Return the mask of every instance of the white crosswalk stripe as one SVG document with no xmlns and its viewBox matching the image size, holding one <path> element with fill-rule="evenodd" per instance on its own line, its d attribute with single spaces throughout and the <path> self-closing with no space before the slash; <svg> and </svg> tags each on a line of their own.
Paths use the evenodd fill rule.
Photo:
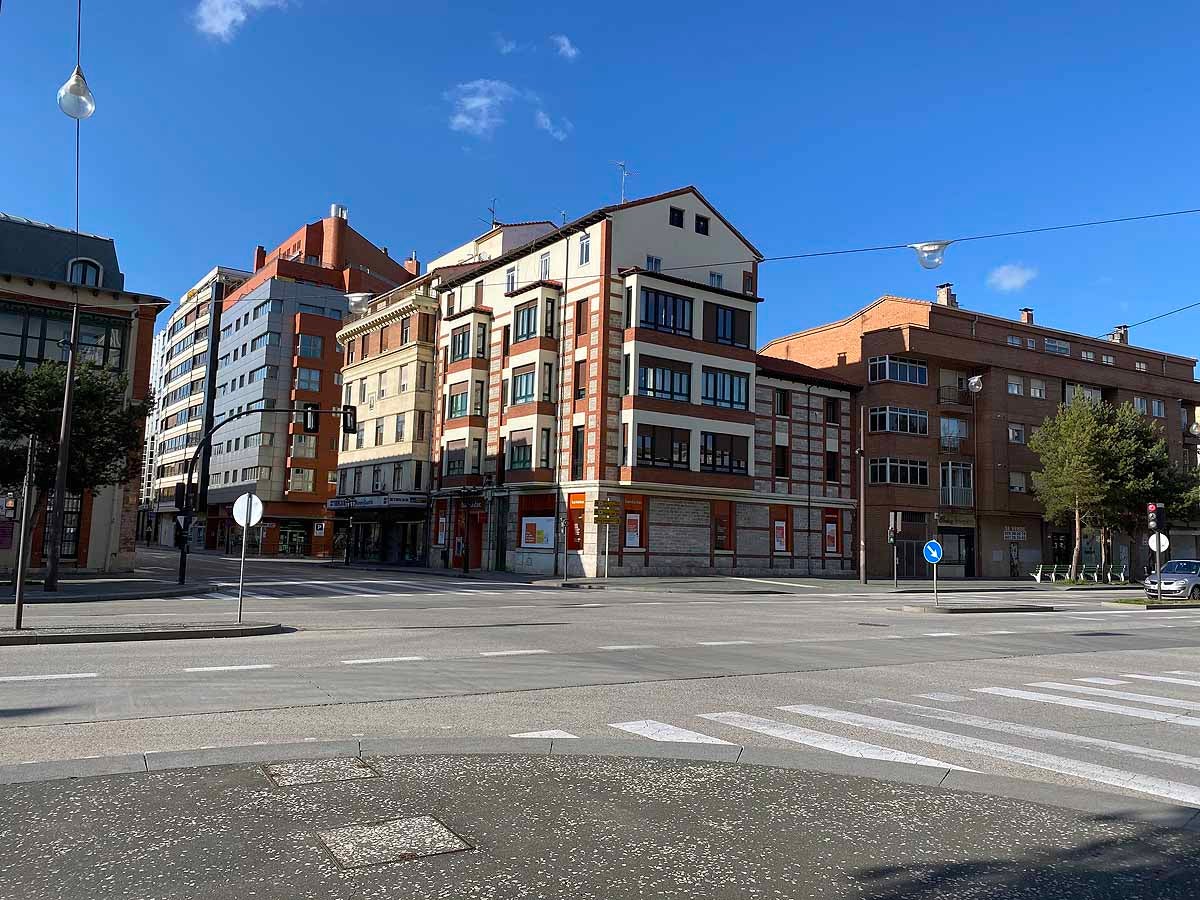
<svg viewBox="0 0 1200 900">
<path fill-rule="evenodd" d="M 930 767 L 963 770 L 959 767 L 936 759 L 897 750 L 849 738 L 845 738 L 769 719 L 737 712 L 703 714 L 699 717 L 739 728 L 851 757 L 906 763 Z"/>
<path fill-rule="evenodd" d="M 1200 718 L 1191 717 L 1184 714 L 1176 714 L 1072 697 L 1066 697 L 1023 690 L 997 687 L 973 688 L 974 692 L 1096 711 L 1106 712 L 1129 717 L 1163 722 L 1190 727 L 1200 727 Z"/>
<path fill-rule="evenodd" d="M 1127 681 L 1103 677 L 1081 677 L 1073 680 L 1086 683 L 1113 686 L 1130 683 Z"/>
<path fill-rule="evenodd" d="M 779 707 L 785 711 L 911 739 L 1083 779 L 1192 805 L 1200 804 L 1200 787 L 1073 759 L 992 741 L 861 714 L 845 712 L 824 707 L 801 704 Z"/>
<path fill-rule="evenodd" d="M 1180 700 L 1145 694 L 1079 685 L 1075 685 L 1056 682 L 1034 682 L 1027 686 L 1039 688 L 1059 690 L 1063 691 L 1144 703 L 1149 705 L 1193 711 L 1200 710 L 1200 702 Z"/>
<path fill-rule="evenodd" d="M 721 739 L 666 723 L 653 720 L 639 720 L 620 723 L 610 723 L 609 726 L 626 732 L 648 738 L 655 741 L 726 745 L 730 743 Z"/>
<path fill-rule="evenodd" d="M 1128 679 L 1134 679 L 1196 687 L 1200 687 L 1200 681 L 1175 677 L 1134 674 L 1126 674 L 1121 677 Z M 1129 683 L 1115 680 L 1110 680 L 1103 683 L 1112 684 L 1116 684 Z"/>
</svg>

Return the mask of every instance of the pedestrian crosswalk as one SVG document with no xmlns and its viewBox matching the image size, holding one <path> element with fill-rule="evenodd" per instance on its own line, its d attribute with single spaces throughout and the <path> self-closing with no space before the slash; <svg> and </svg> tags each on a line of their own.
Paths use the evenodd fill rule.
<svg viewBox="0 0 1200 900">
<path fill-rule="evenodd" d="M 1200 673 L 1183 670 L 1132 672 L 1118 671 L 1053 681 L 1033 681 L 1016 686 L 982 685 L 892 697 L 872 697 L 850 702 L 788 702 L 766 709 L 697 711 L 586 727 L 575 724 L 555 732 L 577 738 L 616 729 L 632 740 L 732 746 L 787 746 L 859 759 L 1056 782 L 1149 797 L 1200 808 L 1200 753 L 1188 752 L 1193 742 L 1190 731 L 1200 725 Z M 1129 718 L 1143 723 L 1113 734 L 1113 728 Z M 511 736 L 548 736 L 552 731 L 544 730 Z M 1117 689 L 1137 685 L 1145 690 Z"/>
</svg>

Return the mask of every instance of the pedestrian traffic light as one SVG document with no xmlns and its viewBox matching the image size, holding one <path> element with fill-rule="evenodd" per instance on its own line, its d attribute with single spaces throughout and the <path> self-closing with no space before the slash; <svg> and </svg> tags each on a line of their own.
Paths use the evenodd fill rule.
<svg viewBox="0 0 1200 900">
<path fill-rule="evenodd" d="M 186 488 L 184 482 L 180 482 L 175 485 L 174 494 L 174 502 L 177 510 L 183 510 L 186 505 Z"/>
<path fill-rule="evenodd" d="M 1147 508 L 1148 526 L 1151 531 L 1156 531 L 1158 527 L 1158 520 L 1159 508 L 1158 504 L 1152 502 L 1147 504 Z"/>
<path fill-rule="evenodd" d="M 343 412 L 342 429 L 343 433 L 352 435 L 357 433 L 357 411 L 355 406 L 347 404 L 343 406 Z"/>
<path fill-rule="evenodd" d="M 317 434 L 319 431 L 319 425 L 318 412 L 319 408 L 318 404 L 308 403 L 304 405 L 303 420 L 303 429 L 306 434 Z"/>
</svg>

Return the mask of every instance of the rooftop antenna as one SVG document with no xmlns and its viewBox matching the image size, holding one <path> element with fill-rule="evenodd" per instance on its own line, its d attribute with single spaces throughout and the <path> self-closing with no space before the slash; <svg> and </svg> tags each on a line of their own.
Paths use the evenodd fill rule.
<svg viewBox="0 0 1200 900">
<path fill-rule="evenodd" d="M 564 210 L 560 210 L 561 223 L 564 228 L 567 221 L 567 212 L 564 208 Z"/>
<path fill-rule="evenodd" d="M 497 203 L 496 198 L 492 198 L 492 205 L 487 209 L 491 215 L 491 225 L 493 229 L 499 224 L 496 215 L 496 209 Z"/>
<path fill-rule="evenodd" d="M 631 176 L 635 176 L 638 174 L 629 170 L 625 161 L 613 161 L 613 164 L 621 170 L 621 184 L 620 201 L 622 204 L 626 202 L 626 179 Z"/>
</svg>

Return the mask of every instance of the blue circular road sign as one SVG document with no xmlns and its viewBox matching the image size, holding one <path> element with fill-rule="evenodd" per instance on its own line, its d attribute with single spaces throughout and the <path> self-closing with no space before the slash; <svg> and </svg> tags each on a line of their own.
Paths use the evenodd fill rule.
<svg viewBox="0 0 1200 900">
<path fill-rule="evenodd" d="M 943 549 L 940 543 L 936 540 L 930 540 L 924 545 L 923 552 L 925 560 L 931 564 L 937 564 L 941 561 L 943 554 Z"/>
</svg>

